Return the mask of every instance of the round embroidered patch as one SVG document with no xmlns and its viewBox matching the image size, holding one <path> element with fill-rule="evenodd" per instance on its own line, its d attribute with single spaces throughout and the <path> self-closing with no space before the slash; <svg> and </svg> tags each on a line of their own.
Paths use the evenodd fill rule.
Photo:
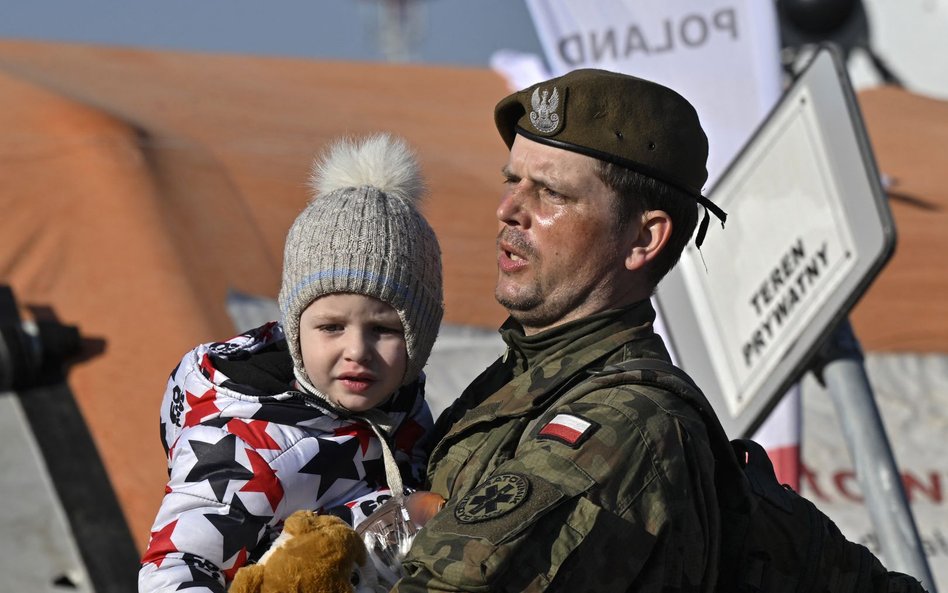
<svg viewBox="0 0 948 593">
<path fill-rule="evenodd" d="M 489 479 L 480 485 L 462 499 L 455 510 L 455 517 L 462 523 L 473 523 L 492 519 L 506 514 L 521 504 L 526 498 L 529 492 L 529 482 L 526 477 L 516 474 L 500 474 Z"/>
</svg>

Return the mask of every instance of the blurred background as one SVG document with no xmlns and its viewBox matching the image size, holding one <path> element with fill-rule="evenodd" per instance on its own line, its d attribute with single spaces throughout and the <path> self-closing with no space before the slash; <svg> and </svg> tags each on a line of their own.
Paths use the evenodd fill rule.
<svg viewBox="0 0 948 593">
<path fill-rule="evenodd" d="M 283 0 L 279 7 L 264 9 L 250 0 L 209 0 L 198 4 L 184 0 L 170 0 L 160 3 L 132 4 L 118 0 L 91 0 L 82 4 L 53 0 L 38 0 L 28 3 L 5 3 L 0 33 L 4 38 L 86 43 L 158 49 L 331 60 L 391 61 L 477 67 L 487 67 L 498 50 L 532 53 L 545 60 L 528 6 L 521 0 L 482 0 L 473 3 L 460 0 Z M 851 71 L 856 87 L 878 84 L 883 80 L 865 49 L 868 40 L 874 55 L 886 63 L 891 72 L 915 92 L 944 99 L 948 96 L 948 71 L 943 60 L 948 46 L 944 33 L 948 9 L 943 0 L 912 0 L 896 4 L 879 0 L 789 0 L 780 2 L 787 44 L 830 38 L 843 44 L 864 46 L 852 56 Z"/>
<path fill-rule="evenodd" d="M 285 231 L 308 197 L 306 181 L 312 157 L 333 137 L 389 129 L 415 145 L 432 190 L 425 209 L 442 242 L 445 268 L 446 321 L 432 360 L 429 393 L 438 412 L 501 350 L 495 331 L 505 314 L 493 300 L 495 209 L 506 152 L 492 125 L 492 107 L 505 93 L 575 66 L 621 69 L 667 83 L 695 101 L 712 137 L 712 179 L 725 169 L 820 42 L 831 41 L 841 47 L 896 224 L 899 242 L 894 256 L 850 314 L 932 570 L 943 591 L 948 585 L 948 461 L 948 267 L 945 263 L 948 195 L 948 0 L 827 0 L 627 2 L 512 0 L 286 0 L 269 5 L 243 0 L 136 2 L 37 0 L 0 5 L 0 393 L 0 491 L 6 502 L 0 514 L 0 571 L 7 577 L 0 591 L 130 591 L 167 478 L 158 432 L 158 408 L 168 373 L 187 349 L 200 342 L 220 340 L 274 317 Z M 848 537 L 881 552 L 833 408 L 812 375 L 807 373 L 760 433 L 782 475 L 835 519 Z"/>
</svg>

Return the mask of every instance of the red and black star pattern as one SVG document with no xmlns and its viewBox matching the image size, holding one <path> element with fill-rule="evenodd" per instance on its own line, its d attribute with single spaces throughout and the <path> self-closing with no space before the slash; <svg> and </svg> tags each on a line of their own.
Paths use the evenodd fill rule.
<svg viewBox="0 0 948 593">
<path fill-rule="evenodd" d="M 269 503 L 272 510 L 275 511 L 277 506 L 284 495 L 284 490 L 274 471 L 258 452 L 248 448 L 246 452 L 251 463 L 252 469 L 252 476 L 243 487 L 240 488 L 240 492 L 259 492 L 265 495 Z"/>
<path fill-rule="evenodd" d="M 186 482 L 208 482 L 218 501 L 222 502 L 227 488 L 231 481 L 246 480 L 253 478 L 253 473 L 236 460 L 237 437 L 232 434 L 227 434 L 215 443 L 207 443 L 196 440 L 187 441 L 197 460 L 184 480 Z"/>
<path fill-rule="evenodd" d="M 359 439 L 349 438 L 339 441 L 335 439 L 317 438 L 318 448 L 310 459 L 299 469 L 299 473 L 315 475 L 319 476 L 319 484 L 317 492 L 317 499 L 322 499 L 326 492 L 339 480 L 359 481 L 360 477 L 354 456 L 360 449 Z"/>
<path fill-rule="evenodd" d="M 228 421 L 226 425 L 228 432 L 236 435 L 242 439 L 247 444 L 255 449 L 280 449 L 279 444 L 271 437 L 266 432 L 267 428 L 270 423 L 265 421 L 258 421 L 233 418 Z"/>
<path fill-rule="evenodd" d="M 169 480 L 140 571 L 140 590 L 159 591 L 223 592 L 238 568 L 259 554 L 258 546 L 274 539 L 287 516 L 297 509 L 345 509 L 341 512 L 355 525 L 390 495 L 385 484 L 381 444 L 372 430 L 362 421 L 342 418 L 307 404 L 294 392 L 257 398 L 221 384 L 230 379 L 212 367 L 214 358 L 207 355 L 209 345 L 203 345 L 186 355 L 171 377 L 161 408 L 161 435 L 168 454 Z M 418 387 L 414 401 L 404 387 L 397 406 L 386 410 L 393 424 L 396 462 L 411 470 L 403 472 L 406 485 L 419 485 L 412 476 L 423 475 L 426 459 L 424 436 L 432 427 L 431 415 Z M 239 347 L 251 352 L 268 344 L 243 337 Z M 264 340 L 282 340 L 282 329 L 278 326 L 261 333 Z"/>
<path fill-rule="evenodd" d="M 159 568 L 166 556 L 170 553 L 178 551 L 171 539 L 172 534 L 178 521 L 174 520 L 158 530 L 151 532 L 150 539 L 147 552 L 143 558 L 143 563 L 155 563 Z"/>
<path fill-rule="evenodd" d="M 222 536 L 223 540 L 223 557 L 226 562 L 242 551 L 245 555 L 247 550 L 255 547 L 258 542 L 263 527 L 269 522 L 270 516 L 255 516 L 244 505 L 239 496 L 234 496 L 229 507 L 229 511 L 226 515 L 213 513 L 208 513 L 204 515 L 207 519 Z"/>
<path fill-rule="evenodd" d="M 185 417 L 184 426 L 194 426 L 209 418 L 217 416 L 220 412 L 216 405 L 217 393 L 212 387 L 198 397 L 185 390 L 185 395 L 189 409 Z"/>
</svg>

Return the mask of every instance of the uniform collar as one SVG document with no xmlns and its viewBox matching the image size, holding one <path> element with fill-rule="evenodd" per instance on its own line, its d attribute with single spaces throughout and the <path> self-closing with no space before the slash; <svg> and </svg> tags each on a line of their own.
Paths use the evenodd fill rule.
<svg viewBox="0 0 948 593">
<path fill-rule="evenodd" d="M 649 334 L 655 318 L 655 312 L 649 300 L 643 300 L 626 307 L 608 310 L 563 324 L 527 337 L 519 322 L 509 317 L 500 328 L 500 334 L 508 348 L 506 356 L 513 357 L 513 371 L 515 375 L 548 363 L 553 359 L 563 357 L 585 349 L 593 343 L 600 342 L 607 336 L 620 333 L 627 334 L 626 329 L 639 328 Z"/>
</svg>

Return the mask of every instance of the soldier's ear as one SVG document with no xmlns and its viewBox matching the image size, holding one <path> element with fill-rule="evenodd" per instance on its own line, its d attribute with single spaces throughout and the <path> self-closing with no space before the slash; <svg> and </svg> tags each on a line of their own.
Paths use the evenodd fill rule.
<svg viewBox="0 0 948 593">
<path fill-rule="evenodd" d="M 668 243 L 672 232 L 672 221 L 669 215 L 663 210 L 647 210 L 641 214 L 640 219 L 637 224 L 629 224 L 630 239 L 629 250 L 625 260 L 625 268 L 631 271 L 640 270 L 657 257 Z"/>
</svg>

